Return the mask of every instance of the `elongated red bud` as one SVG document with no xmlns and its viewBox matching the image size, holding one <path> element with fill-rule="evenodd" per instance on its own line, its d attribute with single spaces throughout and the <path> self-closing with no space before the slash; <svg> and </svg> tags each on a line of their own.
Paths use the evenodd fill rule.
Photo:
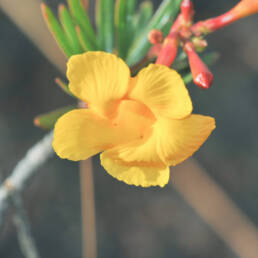
<svg viewBox="0 0 258 258">
<path fill-rule="evenodd" d="M 195 51 L 194 46 L 192 42 L 186 42 L 184 45 L 184 49 L 188 57 L 191 71 L 193 76 L 193 80 L 196 85 L 203 89 L 207 89 L 210 88 L 213 82 L 213 75 L 208 68 Z"/>
<path fill-rule="evenodd" d="M 156 64 L 162 64 L 167 66 L 170 67 L 174 61 L 177 55 L 178 43 L 178 34 L 176 33 L 172 35 L 169 35 L 164 41 L 163 46 L 158 57 L 156 61 Z"/>
<path fill-rule="evenodd" d="M 163 34 L 160 30 L 154 29 L 153 30 L 152 29 L 148 35 L 148 38 L 151 44 L 154 44 L 152 45 L 162 43 L 163 39 Z"/>
<path fill-rule="evenodd" d="M 183 20 L 182 14 L 180 14 L 175 21 L 171 27 L 170 31 L 168 35 L 165 39 L 163 43 L 162 48 L 158 57 L 156 61 L 156 64 L 162 64 L 167 66 L 170 67 L 174 61 L 177 55 L 178 46 L 178 42 L 179 32 L 182 26 L 182 18 Z"/>
<path fill-rule="evenodd" d="M 194 12 L 194 6 L 191 0 L 183 0 L 181 4 L 181 13 L 184 21 L 186 22 L 190 22 L 192 20 Z"/>
<path fill-rule="evenodd" d="M 162 44 L 158 43 L 159 44 L 154 44 L 150 49 L 147 54 L 148 58 L 150 58 L 150 59 L 158 57 L 162 49 Z"/>
<path fill-rule="evenodd" d="M 192 26 L 192 31 L 195 35 L 206 34 L 210 33 L 226 26 L 240 19 L 258 12 L 258 0 L 243 0 L 240 2 L 233 8 L 229 11 L 217 17 L 213 18 L 203 21 L 201 21 Z"/>
</svg>

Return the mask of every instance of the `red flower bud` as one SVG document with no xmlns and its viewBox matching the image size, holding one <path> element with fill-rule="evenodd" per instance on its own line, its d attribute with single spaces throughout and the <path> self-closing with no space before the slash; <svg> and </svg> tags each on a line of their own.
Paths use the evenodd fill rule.
<svg viewBox="0 0 258 258">
<path fill-rule="evenodd" d="M 160 30 L 154 29 L 150 31 L 148 35 L 148 40 L 149 38 L 150 43 L 154 45 L 155 44 L 162 43 L 163 41 L 163 34 Z"/>
<path fill-rule="evenodd" d="M 188 41 L 184 45 L 184 49 L 188 57 L 191 71 L 193 76 L 193 80 L 196 85 L 203 89 L 207 89 L 211 87 L 213 80 L 213 75 L 205 64 L 200 58 L 195 51 L 193 43 Z"/>
<path fill-rule="evenodd" d="M 169 35 L 165 40 L 162 48 L 158 57 L 156 61 L 156 64 L 161 64 L 165 65 L 169 67 L 171 66 L 175 59 L 177 54 L 178 44 L 178 35 L 176 32 L 175 34 Z"/>
<path fill-rule="evenodd" d="M 178 38 L 179 34 L 178 34 L 182 26 L 182 15 L 180 14 L 177 18 L 174 23 L 171 27 L 169 34 L 165 39 L 161 50 L 156 61 L 156 64 L 161 64 L 165 65 L 169 67 L 171 66 L 175 59 L 177 54 L 178 44 Z"/>
<path fill-rule="evenodd" d="M 162 49 L 162 44 L 158 43 L 159 44 L 154 44 L 150 49 L 147 54 L 147 56 L 149 59 L 156 58 L 160 53 Z"/>
<path fill-rule="evenodd" d="M 240 19 L 258 12 L 258 0 L 243 0 L 236 5 L 236 6 L 226 13 L 214 18 L 209 19 L 205 21 L 201 21 L 192 26 L 192 31 L 195 35 L 199 35 L 203 33 L 207 34 L 214 31 L 226 26 Z"/>
<path fill-rule="evenodd" d="M 194 14 L 194 8 L 193 4 L 191 0 L 183 0 L 181 4 L 181 13 L 184 21 L 187 22 L 191 22 Z"/>
</svg>

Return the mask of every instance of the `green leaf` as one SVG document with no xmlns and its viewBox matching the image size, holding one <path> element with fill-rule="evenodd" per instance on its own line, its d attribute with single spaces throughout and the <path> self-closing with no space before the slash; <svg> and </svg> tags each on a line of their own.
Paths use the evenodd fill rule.
<svg viewBox="0 0 258 258">
<path fill-rule="evenodd" d="M 218 60 L 220 56 L 218 52 L 212 52 L 208 53 L 202 57 L 202 59 L 206 65 L 210 66 L 214 64 Z"/>
<path fill-rule="evenodd" d="M 83 38 L 87 39 L 87 44 L 89 47 L 88 51 L 89 50 L 93 51 L 98 49 L 97 45 L 97 41 L 96 36 L 91 23 L 88 15 L 86 11 L 83 6 L 82 2 L 79 0 L 68 0 L 68 2 L 69 8 L 78 25 L 80 26 L 81 34 L 84 34 Z"/>
<path fill-rule="evenodd" d="M 58 118 L 62 116 L 64 114 L 76 108 L 75 106 L 65 106 L 67 107 L 60 108 L 50 112 L 37 116 L 34 120 L 34 125 L 43 129 L 52 129 L 54 126 Z"/>
<path fill-rule="evenodd" d="M 98 36 L 100 44 L 101 49 L 108 52 L 112 52 L 114 47 L 114 0 L 99 0 L 96 7 L 98 10 L 96 16 L 97 16 L 98 24 Z"/>
<path fill-rule="evenodd" d="M 61 4 L 60 4 L 58 9 L 59 17 L 61 23 L 66 34 L 71 46 L 72 46 L 73 52 L 73 54 L 77 54 L 82 53 L 82 49 L 75 30 L 75 24 L 70 14 L 65 5 Z"/>
<path fill-rule="evenodd" d="M 185 75 L 184 74 L 183 79 L 184 83 L 186 84 L 190 83 L 193 79 L 192 73 L 189 73 Z"/>
<path fill-rule="evenodd" d="M 68 84 L 63 81 L 59 78 L 57 78 L 56 77 L 55 82 L 62 90 L 64 92 L 69 95 L 73 97 L 75 97 L 71 92 L 69 89 Z"/>
<path fill-rule="evenodd" d="M 135 10 L 136 2 L 136 0 L 117 0 L 116 5 L 116 15 L 115 19 L 116 27 L 117 42 L 118 54 L 121 58 L 125 58 L 132 41 L 134 33 L 133 19 Z"/>
<path fill-rule="evenodd" d="M 173 64 L 172 65 L 173 69 L 174 69 L 178 71 L 183 70 L 189 67 L 189 63 L 188 62 L 186 53 L 183 50 L 177 57 Z"/>
<path fill-rule="evenodd" d="M 84 52 L 91 51 L 93 51 L 92 46 L 92 45 L 89 41 L 87 37 L 83 32 L 79 25 L 78 24 L 75 28 L 78 38 L 82 48 L 83 48 Z"/>
<path fill-rule="evenodd" d="M 182 0 L 163 0 L 163 1 L 148 24 L 145 28 L 143 32 L 134 40 L 129 50 L 128 56 L 126 60 L 127 64 L 131 66 L 140 61 L 147 53 L 151 45 L 148 40 L 148 33 L 153 29 L 158 29 L 167 32 L 168 24 L 172 25 L 172 23 L 176 16 L 179 10 L 180 6 Z"/>
<path fill-rule="evenodd" d="M 135 33 L 135 37 L 137 37 L 144 29 L 147 24 L 150 20 L 153 14 L 153 6 L 151 1 L 148 0 L 143 2 L 140 5 L 139 10 L 135 16 L 133 21 L 134 25 Z"/>
<path fill-rule="evenodd" d="M 41 6 L 43 16 L 47 24 L 49 29 L 52 33 L 58 44 L 68 58 L 69 57 L 73 54 L 73 52 L 68 39 L 57 19 L 51 10 L 46 4 L 42 3 Z"/>
</svg>

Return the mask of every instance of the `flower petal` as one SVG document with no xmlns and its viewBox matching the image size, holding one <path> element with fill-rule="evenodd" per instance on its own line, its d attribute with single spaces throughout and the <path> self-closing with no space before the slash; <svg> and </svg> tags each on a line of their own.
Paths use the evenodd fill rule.
<svg viewBox="0 0 258 258">
<path fill-rule="evenodd" d="M 183 161 L 192 155 L 205 141 L 215 127 L 215 120 L 211 117 L 199 115 L 193 115 L 181 120 L 177 120 L 165 118 L 158 119 L 153 126 L 152 132 L 146 137 L 142 139 L 138 139 L 129 143 L 124 144 L 105 151 L 105 154 L 111 158 L 123 162 L 141 166 L 151 165 L 156 166 L 166 166 L 175 165 Z"/>
<path fill-rule="evenodd" d="M 157 186 L 163 187 L 168 183 L 170 172 L 169 167 L 163 166 L 139 166 L 129 163 L 122 162 L 118 160 L 111 159 L 105 152 L 100 155 L 102 166 L 106 169 L 109 174 L 117 179 L 126 183 L 130 185 L 140 186 L 144 187 Z"/>
<path fill-rule="evenodd" d="M 137 76 L 135 82 L 134 86 L 129 94 L 130 98 L 140 101 L 152 110 L 156 117 L 163 116 L 175 119 L 180 119 L 185 117 L 189 115 L 192 111 L 192 103 L 187 90 L 182 79 L 178 73 L 174 70 L 162 65 L 151 64 L 146 68 L 142 69 Z"/>
<path fill-rule="evenodd" d="M 69 59 L 68 64 L 67 76 L 70 82 L 69 87 L 71 92 L 80 99 L 87 102 L 90 107 L 102 114 L 107 114 L 112 111 L 120 99 L 124 97 L 128 91 L 130 75 L 130 70 L 123 60 L 112 54 L 101 52 L 89 52 L 82 54 L 73 56 Z"/>
<path fill-rule="evenodd" d="M 88 109 L 78 109 L 67 113 L 60 118 L 55 125 L 53 146 L 56 152 L 61 158 L 65 158 L 73 160 L 83 160 L 102 151 L 117 145 L 122 145 L 137 140 L 141 140 L 147 138 L 151 132 L 151 125 L 153 124 L 154 120 L 152 113 L 142 104 L 132 100 L 124 100 L 120 102 L 116 111 L 116 116 L 112 119 L 108 119 Z"/>
<path fill-rule="evenodd" d="M 82 160 L 86 159 L 111 146 L 113 134 L 112 126 L 110 125 L 108 120 L 105 120 L 99 117 L 89 110 L 85 109 L 78 109 L 67 113 L 60 118 L 55 125 L 54 134 L 53 147 L 56 153 L 62 158 L 66 158 L 75 161 Z"/>
<path fill-rule="evenodd" d="M 107 155 L 111 158 L 123 162 L 129 163 L 142 166 L 151 166 L 149 165 L 156 166 L 162 166 L 166 165 L 160 157 L 157 151 L 158 137 L 157 139 L 158 134 L 153 131 L 151 135 L 151 133 L 142 139 L 138 139 L 129 143 L 128 143 L 121 145 L 116 146 L 113 148 L 105 151 L 105 155 Z"/>
<path fill-rule="evenodd" d="M 215 128 L 215 122 L 214 118 L 206 116 L 198 115 L 192 115 L 182 120 L 160 119 L 156 124 L 156 132 L 160 132 L 157 137 L 158 139 L 157 151 L 164 162 L 168 165 L 175 165 L 183 161 L 192 155 L 194 152 L 198 150 L 208 137 Z"/>
</svg>

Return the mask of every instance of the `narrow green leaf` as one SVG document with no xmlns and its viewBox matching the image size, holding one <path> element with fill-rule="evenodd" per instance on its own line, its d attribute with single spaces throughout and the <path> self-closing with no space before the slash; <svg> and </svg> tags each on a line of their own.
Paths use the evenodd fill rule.
<svg viewBox="0 0 258 258">
<path fill-rule="evenodd" d="M 97 3 L 98 12 L 97 16 L 99 21 L 98 28 L 98 36 L 100 44 L 101 49 L 108 52 L 112 52 L 113 51 L 114 43 L 114 0 L 99 0 L 99 3 Z"/>
<path fill-rule="evenodd" d="M 68 4 L 71 12 L 79 26 L 80 26 L 81 32 L 83 34 L 85 34 L 85 36 L 83 37 L 87 38 L 88 44 L 88 45 L 92 46 L 90 48 L 90 50 L 97 50 L 97 41 L 95 33 L 91 23 L 88 15 L 82 4 L 81 0 L 68 0 Z"/>
<path fill-rule="evenodd" d="M 82 47 L 85 52 L 89 51 L 93 51 L 95 49 L 92 49 L 92 45 L 89 41 L 87 37 L 83 32 L 78 24 L 75 28 L 79 41 Z"/>
<path fill-rule="evenodd" d="M 173 21 L 175 18 L 179 10 L 180 6 L 180 4 L 182 0 L 163 0 L 163 1 L 148 24 L 145 28 L 143 32 L 135 39 L 129 50 L 128 56 L 126 60 L 127 64 L 131 66 L 140 61 L 147 53 L 151 45 L 150 44 L 148 40 L 148 33 L 153 29 L 159 29 L 163 31 L 165 25 L 167 30 L 167 24 L 169 23 L 171 27 Z"/>
<path fill-rule="evenodd" d="M 62 116 L 64 114 L 76 108 L 75 106 L 65 106 L 67 107 L 60 108 L 50 112 L 37 116 L 34 120 L 34 125 L 43 129 L 52 129 L 54 126 L 58 118 Z"/>
<path fill-rule="evenodd" d="M 218 60 L 220 56 L 218 52 L 210 52 L 212 53 L 208 53 L 202 57 L 202 61 L 203 60 L 205 64 L 209 66 L 214 64 Z"/>
<path fill-rule="evenodd" d="M 69 95 L 73 97 L 75 96 L 70 92 L 70 91 L 67 83 L 66 83 L 59 78 L 57 78 L 56 77 L 55 82 L 63 91 L 64 92 Z"/>
<path fill-rule="evenodd" d="M 135 16 L 133 21 L 134 25 L 135 33 L 135 37 L 137 37 L 144 29 L 146 25 L 150 20 L 153 14 L 153 6 L 151 1 L 148 0 L 143 2 L 140 5 L 139 10 Z"/>
<path fill-rule="evenodd" d="M 192 82 L 193 78 L 192 73 L 190 73 L 186 74 L 184 77 L 183 75 L 183 80 L 185 84 L 187 84 L 191 82 Z"/>
<path fill-rule="evenodd" d="M 100 10 L 100 1 L 102 0 L 95 0 L 95 23 L 97 28 L 99 28 L 100 24 L 100 15 L 101 17 Z"/>
<path fill-rule="evenodd" d="M 134 38 L 135 31 L 134 30 L 134 18 L 136 7 L 137 1 L 135 0 L 127 0 L 127 10 L 126 21 L 127 39 L 127 53 L 128 51 L 130 46 Z"/>
<path fill-rule="evenodd" d="M 59 17 L 61 23 L 69 41 L 71 46 L 72 46 L 73 52 L 75 54 L 77 54 L 82 53 L 82 49 L 75 30 L 75 24 L 70 14 L 65 5 L 61 4 L 60 4 L 58 9 Z"/>
<path fill-rule="evenodd" d="M 126 50 L 127 46 L 126 41 L 127 38 L 126 33 L 126 1 L 128 0 L 117 0 L 116 5 L 116 15 L 115 20 L 116 18 L 115 24 L 116 22 L 116 28 L 117 42 L 118 54 L 121 58 L 125 58 L 126 54 Z"/>
<path fill-rule="evenodd" d="M 177 70 L 178 71 L 183 70 L 189 67 L 189 63 L 188 62 L 186 53 L 183 51 L 179 54 L 178 55 L 176 59 L 172 65 L 173 69 Z"/>
<path fill-rule="evenodd" d="M 73 53 L 68 39 L 57 19 L 51 10 L 46 4 L 42 3 L 41 5 L 41 9 L 43 14 L 43 16 L 47 24 L 49 29 L 52 33 L 55 39 L 60 47 L 63 51 L 67 57 L 70 57 Z"/>
<path fill-rule="evenodd" d="M 89 0 L 80 0 L 81 4 L 85 11 L 88 10 L 89 4 Z"/>
<path fill-rule="evenodd" d="M 136 0 L 117 0 L 116 5 L 116 15 L 115 19 L 116 27 L 117 42 L 118 54 L 120 57 L 125 58 L 127 54 L 130 45 L 133 38 L 134 31 L 133 20 L 136 3 Z"/>
</svg>

